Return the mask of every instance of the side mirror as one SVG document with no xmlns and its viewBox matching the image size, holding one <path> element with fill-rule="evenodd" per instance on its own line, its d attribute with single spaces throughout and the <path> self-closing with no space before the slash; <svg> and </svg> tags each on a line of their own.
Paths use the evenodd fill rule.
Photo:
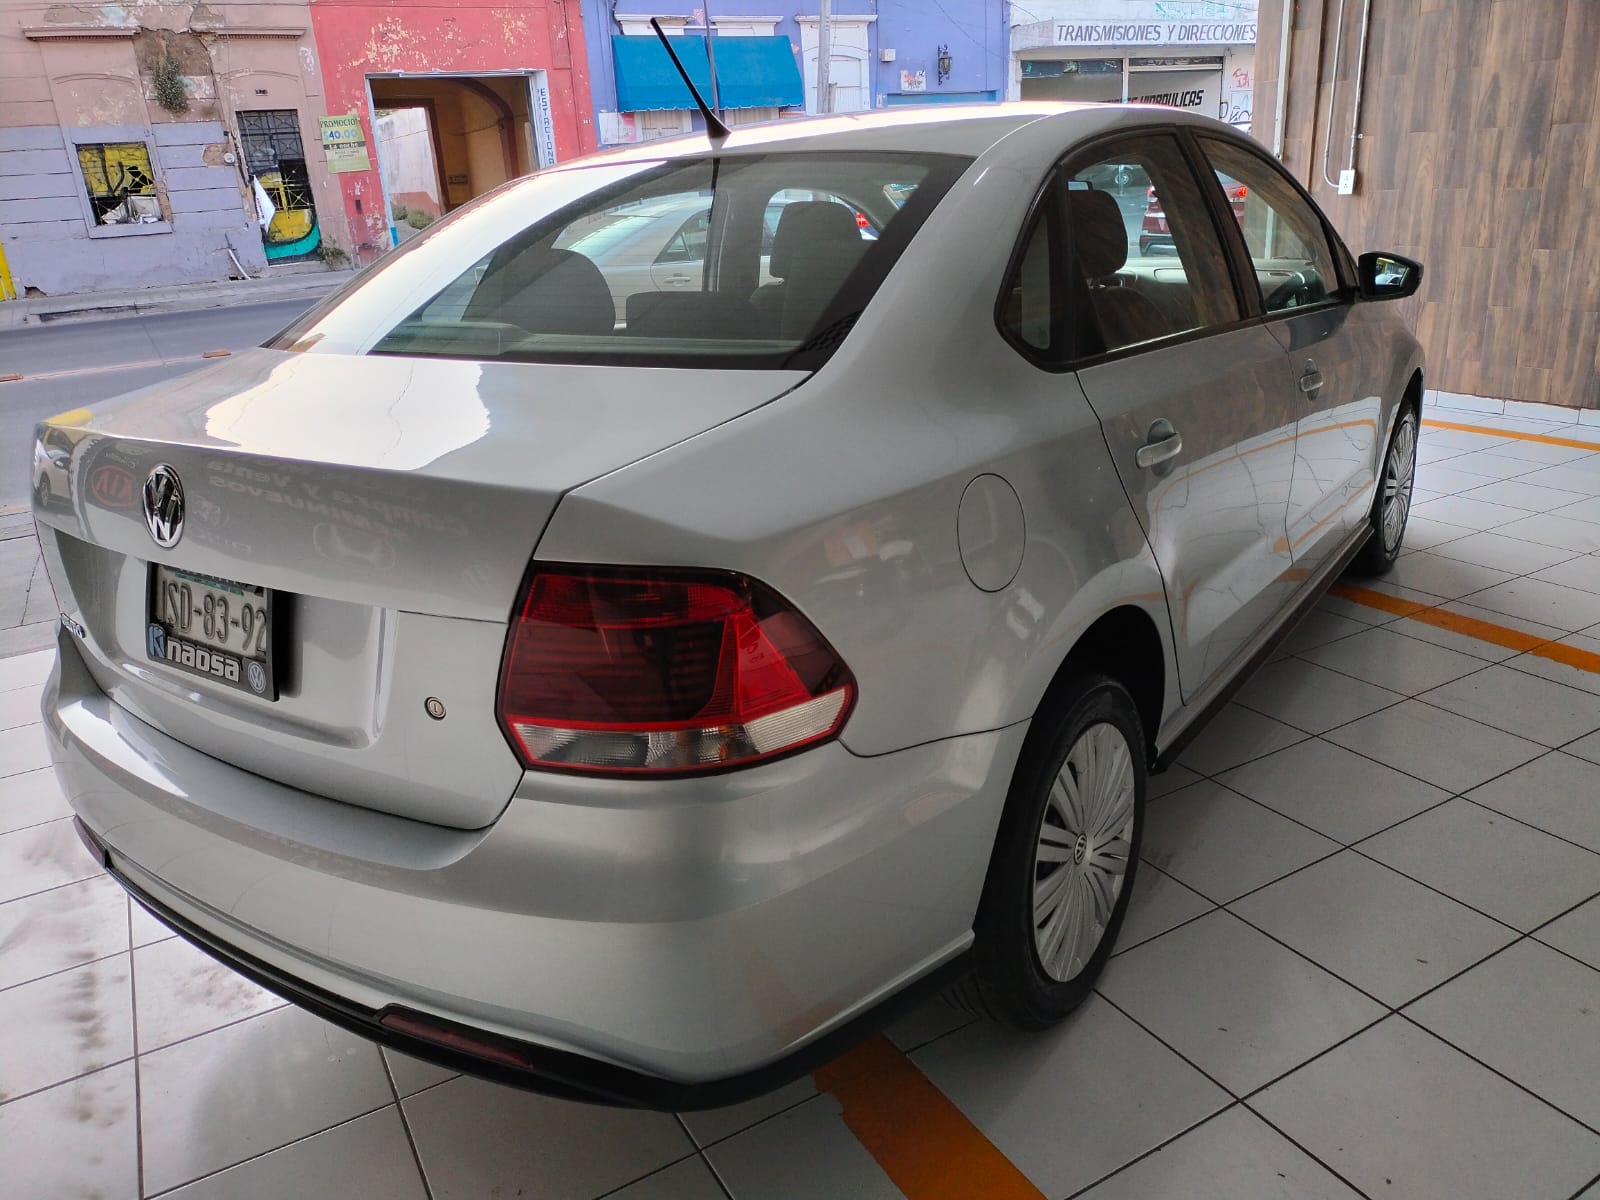
<svg viewBox="0 0 1600 1200">
<path fill-rule="evenodd" d="M 1368 300 L 1382 300 L 1399 299 L 1411 296 L 1418 290 L 1423 276 L 1423 266 L 1420 262 L 1389 252 L 1369 252 L 1361 255 L 1358 261 L 1359 291 L 1362 298 Z"/>
</svg>

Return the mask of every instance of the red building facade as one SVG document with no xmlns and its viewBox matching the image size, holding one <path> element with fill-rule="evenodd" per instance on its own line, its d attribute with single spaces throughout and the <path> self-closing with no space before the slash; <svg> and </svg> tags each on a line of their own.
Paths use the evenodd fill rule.
<svg viewBox="0 0 1600 1200">
<path fill-rule="evenodd" d="M 348 0 L 312 0 L 310 7 L 329 117 L 347 116 L 347 146 L 327 157 L 345 212 L 351 256 L 365 264 L 439 215 L 517 175 L 594 150 L 596 145 L 580 6 L 537 0 L 513 7 L 461 2 L 446 6 L 409 0 L 349 4 Z"/>
</svg>

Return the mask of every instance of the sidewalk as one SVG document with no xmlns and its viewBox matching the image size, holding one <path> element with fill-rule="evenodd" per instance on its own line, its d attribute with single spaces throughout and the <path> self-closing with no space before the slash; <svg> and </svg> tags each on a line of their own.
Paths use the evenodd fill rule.
<svg viewBox="0 0 1600 1200">
<path fill-rule="evenodd" d="M 139 314 L 238 306 L 304 297 L 309 301 L 343 285 L 354 276 L 354 271 L 321 271 L 244 280 L 232 280 L 158 287 L 124 289 L 46 297 L 31 297 L 0 303 L 0 331 L 66 321 L 88 321 Z"/>
</svg>

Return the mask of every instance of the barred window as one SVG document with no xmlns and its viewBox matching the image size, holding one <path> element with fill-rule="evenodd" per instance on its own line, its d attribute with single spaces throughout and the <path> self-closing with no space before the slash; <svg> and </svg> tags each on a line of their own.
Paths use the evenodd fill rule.
<svg viewBox="0 0 1600 1200">
<path fill-rule="evenodd" d="M 77 156 L 96 225 L 150 224 L 160 222 L 162 217 L 148 145 L 143 142 L 79 144 Z"/>
</svg>

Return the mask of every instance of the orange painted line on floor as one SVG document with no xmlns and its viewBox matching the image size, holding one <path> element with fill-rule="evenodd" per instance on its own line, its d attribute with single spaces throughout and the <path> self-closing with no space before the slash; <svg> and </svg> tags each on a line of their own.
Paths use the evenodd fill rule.
<svg viewBox="0 0 1600 1200">
<path fill-rule="evenodd" d="M 1340 582 L 1331 587 L 1330 593 L 1355 602 L 1467 636 L 1592 673 L 1600 674 L 1600 654 L 1434 606 L 1430 606 L 1357 585 Z"/>
<path fill-rule="evenodd" d="M 1600 451 L 1600 443 L 1592 443 L 1566 438 L 1464 423 L 1426 419 L 1421 424 L 1426 428 L 1462 431 L 1542 444 L 1595 451 Z"/>
<path fill-rule="evenodd" d="M 812 1073 L 818 1090 L 832 1095 L 840 1104 L 844 1122 L 897 1188 L 910 1200 L 1045 1200 L 1044 1194 L 885 1036 L 875 1036 Z"/>
</svg>

